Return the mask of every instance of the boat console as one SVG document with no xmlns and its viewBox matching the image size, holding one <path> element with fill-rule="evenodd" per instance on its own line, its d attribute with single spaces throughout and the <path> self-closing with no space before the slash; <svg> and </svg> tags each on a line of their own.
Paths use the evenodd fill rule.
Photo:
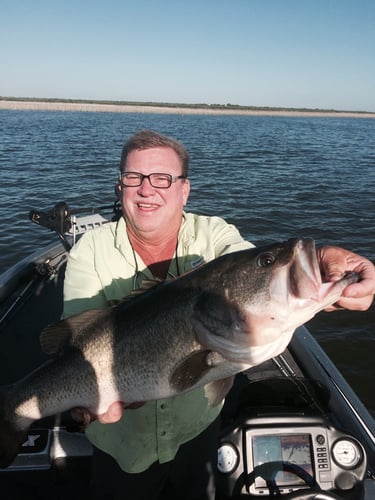
<svg viewBox="0 0 375 500">
<path fill-rule="evenodd" d="M 226 477 L 225 482 L 221 477 L 221 483 L 226 483 L 226 493 L 229 497 L 246 494 L 257 497 L 262 497 L 288 494 L 303 489 L 340 490 L 350 490 L 365 477 L 366 469 L 366 453 L 360 442 L 355 438 L 328 425 L 324 419 L 319 417 L 292 416 L 269 416 L 250 418 L 221 437 L 218 453 L 218 467 L 220 475 Z"/>
<path fill-rule="evenodd" d="M 256 370 L 237 377 L 236 385 L 229 397 L 223 411 L 223 426 L 218 451 L 218 483 L 220 494 L 219 499 L 240 498 L 268 498 L 276 496 L 285 498 L 312 499 L 319 493 L 319 498 L 330 499 L 336 498 L 354 500 L 362 498 L 372 498 L 363 496 L 363 486 L 368 468 L 366 450 L 355 436 L 333 424 L 326 410 L 326 400 L 329 396 L 324 387 L 315 381 L 296 378 L 265 378 Z"/>
</svg>

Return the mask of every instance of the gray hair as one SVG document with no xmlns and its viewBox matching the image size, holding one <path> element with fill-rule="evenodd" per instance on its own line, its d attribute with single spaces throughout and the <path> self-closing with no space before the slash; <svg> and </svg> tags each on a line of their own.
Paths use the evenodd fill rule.
<svg viewBox="0 0 375 500">
<path fill-rule="evenodd" d="M 182 169 L 182 175 L 188 178 L 189 164 L 189 156 L 187 151 L 183 144 L 172 138 L 163 135 L 151 130 L 143 130 L 136 133 L 129 138 L 123 148 L 120 163 L 120 172 L 126 163 L 129 152 L 136 150 L 143 150 L 161 147 L 169 148 L 173 149 L 181 161 Z"/>
</svg>

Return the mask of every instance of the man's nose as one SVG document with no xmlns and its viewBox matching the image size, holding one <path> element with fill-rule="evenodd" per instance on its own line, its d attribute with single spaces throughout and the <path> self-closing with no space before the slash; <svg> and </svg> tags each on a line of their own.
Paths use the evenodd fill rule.
<svg viewBox="0 0 375 500">
<path fill-rule="evenodd" d="M 150 179 L 146 177 L 144 177 L 141 184 L 138 189 L 138 193 L 139 193 L 145 196 L 146 195 L 148 195 L 154 193 L 154 189 L 150 182 Z"/>
</svg>

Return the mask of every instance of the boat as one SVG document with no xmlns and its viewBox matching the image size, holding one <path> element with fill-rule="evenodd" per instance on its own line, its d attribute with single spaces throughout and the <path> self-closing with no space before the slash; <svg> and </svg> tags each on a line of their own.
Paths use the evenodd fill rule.
<svg viewBox="0 0 375 500">
<path fill-rule="evenodd" d="M 354 391 L 305 326 L 297 329 L 287 350 L 278 356 L 237 376 L 222 412 L 220 439 L 218 445 L 218 500 L 247 498 L 324 499 L 375 500 L 375 421 Z M 39 336 L 44 327 L 60 318 L 62 311 L 62 296 L 64 273 L 69 251 L 82 234 L 119 217 L 121 212 L 118 202 L 110 206 L 72 210 L 62 201 L 47 211 L 30 210 L 30 219 L 38 225 L 49 229 L 52 235 L 51 242 L 15 264 L 0 276 L 0 357 L 1 385 L 10 384 L 26 375 L 48 359 L 39 347 Z M 0 471 L 0 485 L 1 499 L 89 499 L 88 489 L 92 448 L 83 431 L 67 412 L 37 422 L 32 426 L 13 463 Z"/>
</svg>

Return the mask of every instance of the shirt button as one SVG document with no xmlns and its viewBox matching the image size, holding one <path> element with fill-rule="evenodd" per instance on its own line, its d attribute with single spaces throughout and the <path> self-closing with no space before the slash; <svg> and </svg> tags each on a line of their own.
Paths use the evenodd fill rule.
<svg viewBox="0 0 375 500">
<path fill-rule="evenodd" d="M 166 434 L 166 431 L 161 431 L 160 434 L 163 438 Z"/>
<path fill-rule="evenodd" d="M 167 405 L 164 403 L 162 403 L 160 407 L 162 410 L 166 409 Z"/>
</svg>

